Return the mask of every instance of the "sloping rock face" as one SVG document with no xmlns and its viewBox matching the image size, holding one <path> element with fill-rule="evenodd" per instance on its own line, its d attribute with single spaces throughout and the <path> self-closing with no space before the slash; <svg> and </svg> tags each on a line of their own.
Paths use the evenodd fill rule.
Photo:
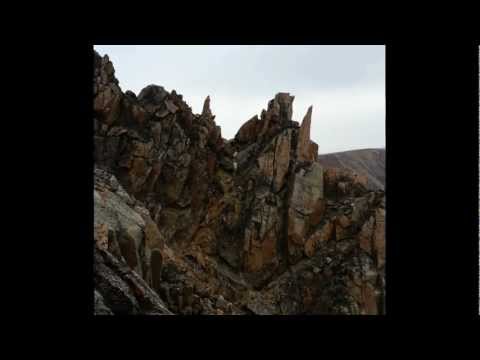
<svg viewBox="0 0 480 360">
<path fill-rule="evenodd" d="M 150 219 L 148 211 L 132 197 L 127 194 L 114 175 L 95 167 L 94 178 L 95 182 L 94 195 L 94 229 L 95 251 L 94 255 L 95 281 L 95 314 L 155 314 L 162 315 L 171 313 L 159 297 L 156 292 L 151 289 L 152 281 L 151 265 L 155 269 L 157 259 L 151 253 L 163 248 L 162 240 L 158 233 L 153 233 L 149 228 Z"/>
<path fill-rule="evenodd" d="M 96 168 L 94 174 L 95 183 L 94 194 L 94 219 L 95 261 L 94 265 L 95 295 L 95 314 L 101 315 L 114 314 L 153 314 L 158 315 L 173 314 L 243 314 L 242 310 L 226 299 L 235 300 L 247 286 L 241 279 L 202 255 L 202 251 L 194 246 L 188 247 L 189 251 L 173 250 L 166 244 L 161 232 L 142 202 L 127 194 L 114 175 L 104 170 Z M 203 236 L 209 242 L 208 233 L 197 237 Z M 231 282 L 237 287 L 233 291 Z M 216 305 L 218 297 L 222 300 Z"/>
<path fill-rule="evenodd" d="M 169 92 L 160 86 L 149 85 L 136 95 L 129 91 L 123 93 L 114 74 L 114 68 L 107 56 L 101 57 L 95 52 L 94 94 L 95 178 L 94 200 L 95 208 L 95 308 L 96 314 L 313 314 L 384 314 L 385 208 L 383 191 L 367 191 L 365 180 L 347 169 L 327 168 L 317 161 L 318 146 L 310 138 L 312 106 L 300 124 L 292 119 L 294 97 L 287 93 L 278 93 L 261 113 L 247 121 L 231 141 L 224 140 L 210 108 L 210 97 L 206 98 L 201 114 L 193 114 L 191 109 L 175 91 Z"/>
<path fill-rule="evenodd" d="M 132 314 L 153 315 L 167 315 L 172 314 L 160 298 L 137 273 L 110 253 L 95 246 L 94 262 L 95 272 L 94 276 L 95 286 L 95 303 L 94 310 L 96 315 Z"/>
</svg>

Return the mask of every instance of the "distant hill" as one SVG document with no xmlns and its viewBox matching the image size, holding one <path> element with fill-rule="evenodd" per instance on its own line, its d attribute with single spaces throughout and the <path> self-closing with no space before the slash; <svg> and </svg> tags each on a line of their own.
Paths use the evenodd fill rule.
<svg viewBox="0 0 480 360">
<path fill-rule="evenodd" d="M 384 189 L 385 185 L 385 149 L 361 149 L 359 150 L 355 150 L 319 155 L 318 160 L 323 166 L 328 167 L 348 168 L 360 174 L 365 174 L 368 178 L 368 184 L 371 189 Z"/>
</svg>

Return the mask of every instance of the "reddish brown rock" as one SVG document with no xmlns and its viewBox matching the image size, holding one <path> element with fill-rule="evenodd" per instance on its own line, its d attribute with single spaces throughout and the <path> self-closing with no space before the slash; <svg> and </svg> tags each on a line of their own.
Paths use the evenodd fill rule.
<svg viewBox="0 0 480 360">
<path fill-rule="evenodd" d="M 350 226 L 351 222 L 351 220 L 345 215 L 343 214 L 338 217 L 337 216 L 337 221 L 339 225 L 343 228 L 346 228 Z"/>
<path fill-rule="evenodd" d="M 210 98 L 208 95 L 206 99 L 205 99 L 202 111 L 202 116 L 211 117 L 212 115 L 212 113 L 210 107 Z"/>
<path fill-rule="evenodd" d="M 275 158 L 275 153 L 273 150 L 262 154 L 262 155 L 258 157 L 257 162 L 262 175 L 268 178 L 269 178 L 271 182 L 273 179 L 274 174 Z"/>
<path fill-rule="evenodd" d="M 310 138 L 311 119 L 312 113 L 312 106 L 310 106 L 303 120 L 299 131 L 298 142 L 298 152 L 297 157 L 299 161 L 304 161 L 311 162 L 315 160 L 316 156 L 313 152 L 319 149 L 312 145 Z"/>
<path fill-rule="evenodd" d="M 381 208 L 377 208 L 375 214 L 375 230 L 373 236 L 373 246 L 375 250 L 376 255 L 377 265 L 380 269 L 384 266 L 385 262 L 385 210 Z"/>
<path fill-rule="evenodd" d="M 145 246 L 152 250 L 155 249 L 163 249 L 165 242 L 156 224 L 152 220 L 149 216 L 145 218 L 145 226 L 144 230 L 145 238 Z"/>
<path fill-rule="evenodd" d="M 281 189 L 284 184 L 285 178 L 286 177 L 290 162 L 290 154 L 291 146 L 292 130 L 287 130 L 285 133 L 278 136 L 276 141 L 274 171 L 273 191 L 277 192 Z"/>
<path fill-rule="evenodd" d="M 108 225 L 105 223 L 101 224 L 100 224 L 95 227 L 94 237 L 97 245 L 100 249 L 104 250 L 108 250 Z"/>
<path fill-rule="evenodd" d="M 310 215 L 313 211 L 318 202 L 318 200 L 323 199 L 324 194 L 323 191 L 323 168 L 317 163 L 313 163 L 311 166 L 305 169 L 301 169 L 295 175 L 292 194 L 290 201 L 290 206 L 303 215 Z"/>
<path fill-rule="evenodd" d="M 321 229 L 311 235 L 306 241 L 304 250 L 306 255 L 309 257 L 313 256 L 313 255 L 320 244 L 327 241 L 331 238 L 334 227 L 334 223 L 327 221 Z"/>
<path fill-rule="evenodd" d="M 362 290 L 363 302 L 364 308 L 363 313 L 367 315 L 377 315 L 378 313 L 377 301 L 377 297 L 373 286 L 367 283 L 363 286 Z"/>
<path fill-rule="evenodd" d="M 374 218 L 370 217 L 363 225 L 360 232 L 358 236 L 359 238 L 359 242 L 360 248 L 369 253 L 373 252 L 372 251 L 372 237 L 374 229 L 374 223 L 375 225 Z"/>
<path fill-rule="evenodd" d="M 309 215 L 308 220 L 310 229 L 311 228 L 315 227 L 320 223 L 324 216 L 326 208 L 326 203 L 325 199 L 319 199 L 316 204 L 315 203 L 312 213 Z"/>
<path fill-rule="evenodd" d="M 273 122 L 278 122 L 282 125 L 288 124 L 288 122 L 292 120 L 293 108 L 293 104 L 294 96 L 292 96 L 288 93 L 278 93 L 275 97 L 269 104 L 267 112 L 271 112 Z"/>
<path fill-rule="evenodd" d="M 248 243 L 248 249 L 245 254 L 244 261 L 244 270 L 250 273 L 259 271 L 262 268 L 263 264 L 262 248 L 260 243 L 255 239 L 250 239 Z"/>
<path fill-rule="evenodd" d="M 339 241 L 350 237 L 351 236 L 351 232 L 349 228 L 351 222 L 349 218 L 343 214 L 341 215 L 336 217 L 335 220 L 335 230 L 336 240 Z"/>
<path fill-rule="evenodd" d="M 293 188 L 289 204 L 290 208 L 289 211 L 288 234 L 288 247 L 291 261 L 296 261 L 303 251 L 305 240 L 305 236 L 308 230 L 309 220 L 309 216 L 318 210 L 318 204 L 323 198 L 323 170 L 319 164 L 315 163 L 306 169 L 302 169 L 294 176 Z"/>
<path fill-rule="evenodd" d="M 209 152 L 207 162 L 207 166 L 208 176 L 212 177 L 213 176 L 215 172 L 216 163 L 216 161 L 217 163 L 215 154 Z"/>
<path fill-rule="evenodd" d="M 364 176 L 345 169 L 324 169 L 317 161 L 318 146 L 310 139 L 312 108 L 308 111 L 301 126 L 292 119 L 294 97 L 287 93 L 279 93 L 268 103 L 268 107 L 241 127 L 234 140 L 225 141 L 210 109 L 210 97 L 206 98 L 201 114 L 194 114 L 181 95 L 155 85 L 146 86 L 137 96 L 131 92 L 121 93 L 111 62 L 96 55 L 94 71 L 94 156 L 96 165 L 108 170 L 117 180 L 104 179 L 95 183 L 95 240 L 100 250 L 109 252 L 149 285 L 173 312 L 183 314 L 301 314 L 371 314 L 384 312 L 380 305 L 383 294 L 385 251 L 383 193 L 366 192 Z M 105 277 L 99 275 L 96 296 L 98 312 L 109 313 L 109 304 L 117 302 L 128 307 L 127 313 L 149 313 L 138 303 L 149 296 L 141 286 L 131 288 L 122 280 L 122 289 L 113 287 L 111 292 L 101 288 Z M 252 299 L 247 295 L 252 287 L 256 290 Z M 98 274 L 108 270 L 95 269 Z"/>
<path fill-rule="evenodd" d="M 257 198 L 253 206 L 253 212 L 245 230 L 243 243 L 244 257 L 244 270 L 249 273 L 258 272 L 273 262 L 276 262 L 276 250 L 279 239 L 279 235 L 281 230 L 281 218 L 278 213 L 277 209 L 273 206 L 266 204 L 266 198 L 259 199 Z"/>
<path fill-rule="evenodd" d="M 290 152 L 291 146 L 292 130 L 289 129 L 275 138 L 271 143 L 271 150 L 262 154 L 262 155 L 258 157 L 258 165 L 262 175 L 268 178 L 271 183 L 273 192 L 278 192 L 284 184 L 290 163 Z"/>
<path fill-rule="evenodd" d="M 362 187 L 367 188 L 368 186 L 368 179 L 367 175 L 362 175 L 355 173 L 354 178 L 354 183 L 356 184 L 360 184 Z"/>
<path fill-rule="evenodd" d="M 292 258 L 296 258 L 297 251 L 295 251 L 303 246 L 305 241 L 306 229 L 306 220 L 304 216 L 297 213 L 294 209 L 289 209 L 289 215 L 288 228 L 289 252 Z"/>
<path fill-rule="evenodd" d="M 258 117 L 256 114 L 254 117 L 253 117 L 244 124 L 239 130 L 235 137 L 236 140 L 242 143 L 249 143 L 255 141 L 256 138 L 258 134 L 257 135 L 257 130 L 259 122 Z"/>
</svg>

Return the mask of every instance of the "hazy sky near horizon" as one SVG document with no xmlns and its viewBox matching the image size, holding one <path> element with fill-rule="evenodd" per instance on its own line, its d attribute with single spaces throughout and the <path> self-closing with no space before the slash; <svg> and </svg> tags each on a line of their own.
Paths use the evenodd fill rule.
<svg viewBox="0 0 480 360">
<path fill-rule="evenodd" d="M 222 130 L 222 137 L 232 139 L 242 124 L 267 107 L 268 101 L 279 92 L 288 92 L 296 97 L 293 103 L 293 119 L 301 123 L 309 105 L 313 105 L 311 137 L 319 146 L 319 154 L 356 149 L 385 147 L 385 47 L 361 45 L 352 46 L 298 45 L 239 46 L 209 45 L 145 45 L 139 46 L 127 45 L 94 45 L 95 50 L 102 56 L 107 54 L 113 63 L 116 76 L 123 91 L 130 90 L 137 94 L 148 84 L 162 85 L 168 92 L 175 89 L 192 108 L 194 113 L 200 113 L 206 96 L 210 94 L 212 111 L 216 116 L 215 120 Z"/>
</svg>

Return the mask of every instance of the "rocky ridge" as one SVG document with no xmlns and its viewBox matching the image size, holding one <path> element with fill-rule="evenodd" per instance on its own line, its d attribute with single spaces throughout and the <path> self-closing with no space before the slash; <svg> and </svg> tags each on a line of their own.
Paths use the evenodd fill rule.
<svg viewBox="0 0 480 360">
<path fill-rule="evenodd" d="M 113 66 L 108 57 L 94 53 L 94 115 L 95 293 L 95 314 L 384 314 L 385 214 L 384 191 L 368 191 L 363 177 L 347 169 L 325 168 L 318 161 L 318 146 L 309 138 L 313 108 L 309 108 L 301 124 L 291 119 L 294 97 L 287 93 L 278 93 L 261 113 L 247 121 L 232 140 L 224 140 L 210 108 L 210 97 L 206 98 L 201 114 L 195 114 L 177 91 L 168 92 L 161 86 L 149 85 L 137 94 L 120 90 Z"/>
</svg>

